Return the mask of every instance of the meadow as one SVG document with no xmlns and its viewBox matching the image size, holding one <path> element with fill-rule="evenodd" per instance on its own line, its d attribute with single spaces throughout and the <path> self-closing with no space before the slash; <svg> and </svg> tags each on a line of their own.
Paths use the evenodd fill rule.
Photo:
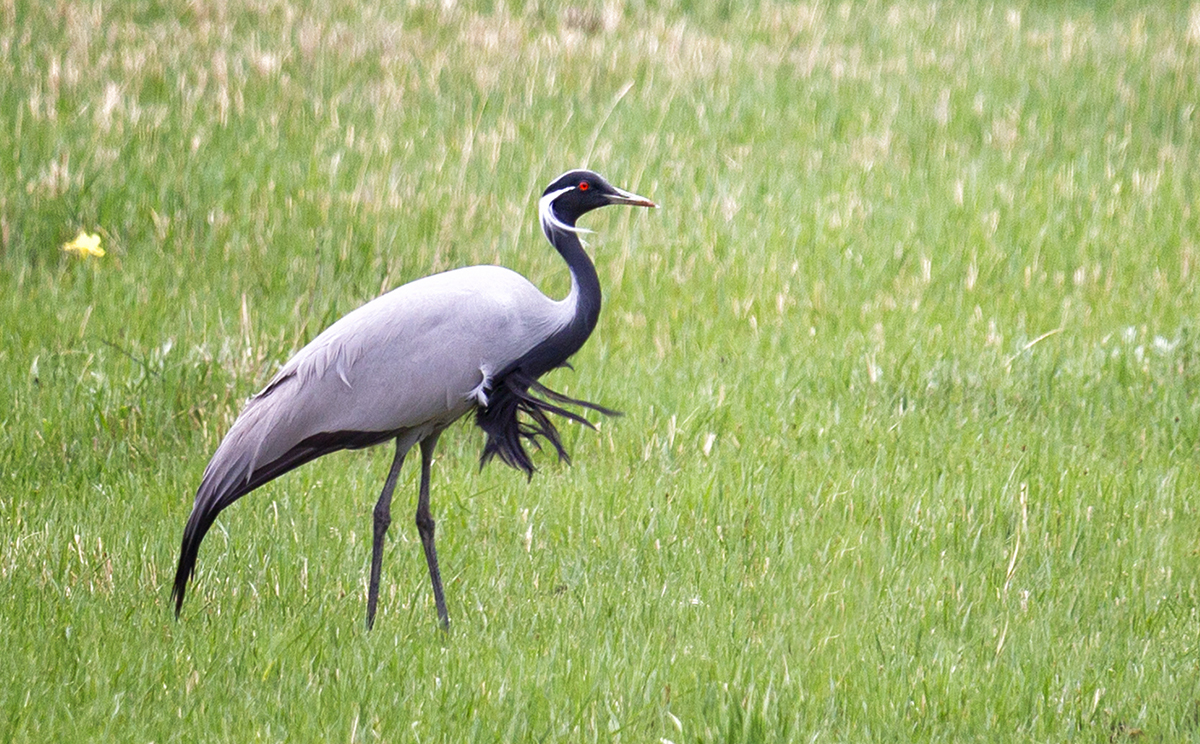
<svg viewBox="0 0 1200 744">
<path fill-rule="evenodd" d="M 1200 6 L 1168 3 L 664 2 L 397 2 L 0 0 L 0 741 L 723 742 L 1200 742 L 1200 244 Z M 624 412 L 623 417 L 561 427 L 574 465 L 541 452 L 533 481 L 497 464 L 478 470 L 483 435 L 463 421 L 443 435 L 433 473 L 433 506 L 452 629 L 440 632 L 415 526 L 417 467 L 410 461 L 397 490 L 376 628 L 364 629 L 372 509 L 391 459 L 390 448 L 334 454 L 271 483 L 224 512 L 202 548 L 197 581 L 177 622 L 169 598 L 182 530 L 204 465 L 243 404 L 291 354 L 338 317 L 391 287 L 433 272 L 476 263 L 505 264 L 561 297 L 569 276 L 537 228 L 537 196 L 558 173 L 583 164 L 661 204 L 657 211 L 606 209 L 584 218 L 606 298 L 596 335 L 548 385 Z M 100 236 L 103 257 L 62 250 L 82 230 Z"/>
</svg>

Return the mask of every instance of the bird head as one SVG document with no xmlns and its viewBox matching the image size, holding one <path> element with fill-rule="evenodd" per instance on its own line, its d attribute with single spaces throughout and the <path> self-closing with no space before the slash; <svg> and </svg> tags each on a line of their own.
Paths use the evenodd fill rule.
<svg viewBox="0 0 1200 744">
<path fill-rule="evenodd" d="M 597 173 L 586 170 L 572 170 L 562 175 L 547 187 L 539 202 L 539 211 L 544 231 L 550 237 L 555 230 L 579 232 L 575 225 L 578 218 L 588 212 L 601 207 L 617 204 L 655 208 L 656 204 L 646 198 L 613 186 Z"/>
</svg>

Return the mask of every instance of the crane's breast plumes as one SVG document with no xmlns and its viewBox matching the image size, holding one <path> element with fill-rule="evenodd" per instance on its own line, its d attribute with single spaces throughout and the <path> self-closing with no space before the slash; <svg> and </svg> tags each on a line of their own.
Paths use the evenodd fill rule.
<svg viewBox="0 0 1200 744">
<path fill-rule="evenodd" d="M 560 435 L 550 415 L 556 415 L 595 429 L 594 425 L 581 415 L 564 407 L 568 405 L 581 407 L 611 416 L 621 415 L 618 412 L 593 403 L 569 397 L 552 390 L 518 369 L 509 372 L 498 378 L 487 405 L 476 409 L 476 423 L 488 436 L 480 461 L 481 468 L 495 456 L 511 467 L 524 471 L 530 478 L 535 469 L 525 445 L 529 444 L 535 449 L 541 450 L 540 438 L 554 448 L 560 460 L 569 463 L 571 458 L 562 443 Z"/>
</svg>

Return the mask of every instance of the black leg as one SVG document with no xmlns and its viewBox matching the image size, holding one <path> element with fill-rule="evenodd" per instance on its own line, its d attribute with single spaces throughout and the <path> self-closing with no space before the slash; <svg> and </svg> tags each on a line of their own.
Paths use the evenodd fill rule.
<svg viewBox="0 0 1200 744">
<path fill-rule="evenodd" d="M 374 533 L 367 613 L 367 629 L 372 629 L 377 606 L 384 540 L 390 521 L 390 508 L 393 492 L 408 449 L 412 445 L 399 438 L 396 441 L 396 452 L 382 492 L 374 510 Z"/>
<path fill-rule="evenodd" d="M 430 514 L 429 504 L 430 498 L 430 474 L 433 455 L 440 432 L 432 435 L 421 442 L 422 468 L 418 506 L 415 519 L 423 546 L 428 566 L 439 618 L 443 630 L 449 629 L 449 621 L 438 564 L 434 539 L 435 523 Z"/>
</svg>

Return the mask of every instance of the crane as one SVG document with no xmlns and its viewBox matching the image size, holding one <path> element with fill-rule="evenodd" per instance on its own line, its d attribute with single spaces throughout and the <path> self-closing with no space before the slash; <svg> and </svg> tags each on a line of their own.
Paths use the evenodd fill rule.
<svg viewBox="0 0 1200 744">
<path fill-rule="evenodd" d="M 435 523 L 430 511 L 430 470 L 439 436 L 448 426 L 471 411 L 486 436 L 480 467 L 495 457 L 532 477 L 534 466 L 525 444 L 540 448 L 538 437 L 552 445 L 560 459 L 570 462 L 550 414 L 593 426 L 584 416 L 564 406 L 576 406 L 612 416 L 615 411 L 555 392 L 538 381 L 542 375 L 562 365 L 584 345 L 598 321 L 602 291 L 596 270 L 579 237 L 578 217 L 606 205 L 657 206 L 649 199 L 615 187 L 594 171 L 572 169 L 552 182 L 538 201 L 541 229 L 570 269 L 571 287 L 564 300 L 551 300 L 520 274 L 498 265 L 472 266 L 431 275 L 400 286 L 343 316 L 296 353 L 261 391 L 251 397 L 219 445 L 204 472 L 184 531 L 172 595 L 179 618 L 189 579 L 195 574 L 200 545 L 219 513 L 246 494 L 313 459 L 344 449 L 360 449 L 394 440 L 395 454 L 373 513 L 373 538 L 366 627 L 373 627 L 378 599 L 384 540 L 391 521 L 391 499 L 405 457 L 414 445 L 420 446 L 421 472 L 415 521 L 425 554 L 440 624 L 445 630 L 449 623 L 434 541 Z"/>
</svg>

